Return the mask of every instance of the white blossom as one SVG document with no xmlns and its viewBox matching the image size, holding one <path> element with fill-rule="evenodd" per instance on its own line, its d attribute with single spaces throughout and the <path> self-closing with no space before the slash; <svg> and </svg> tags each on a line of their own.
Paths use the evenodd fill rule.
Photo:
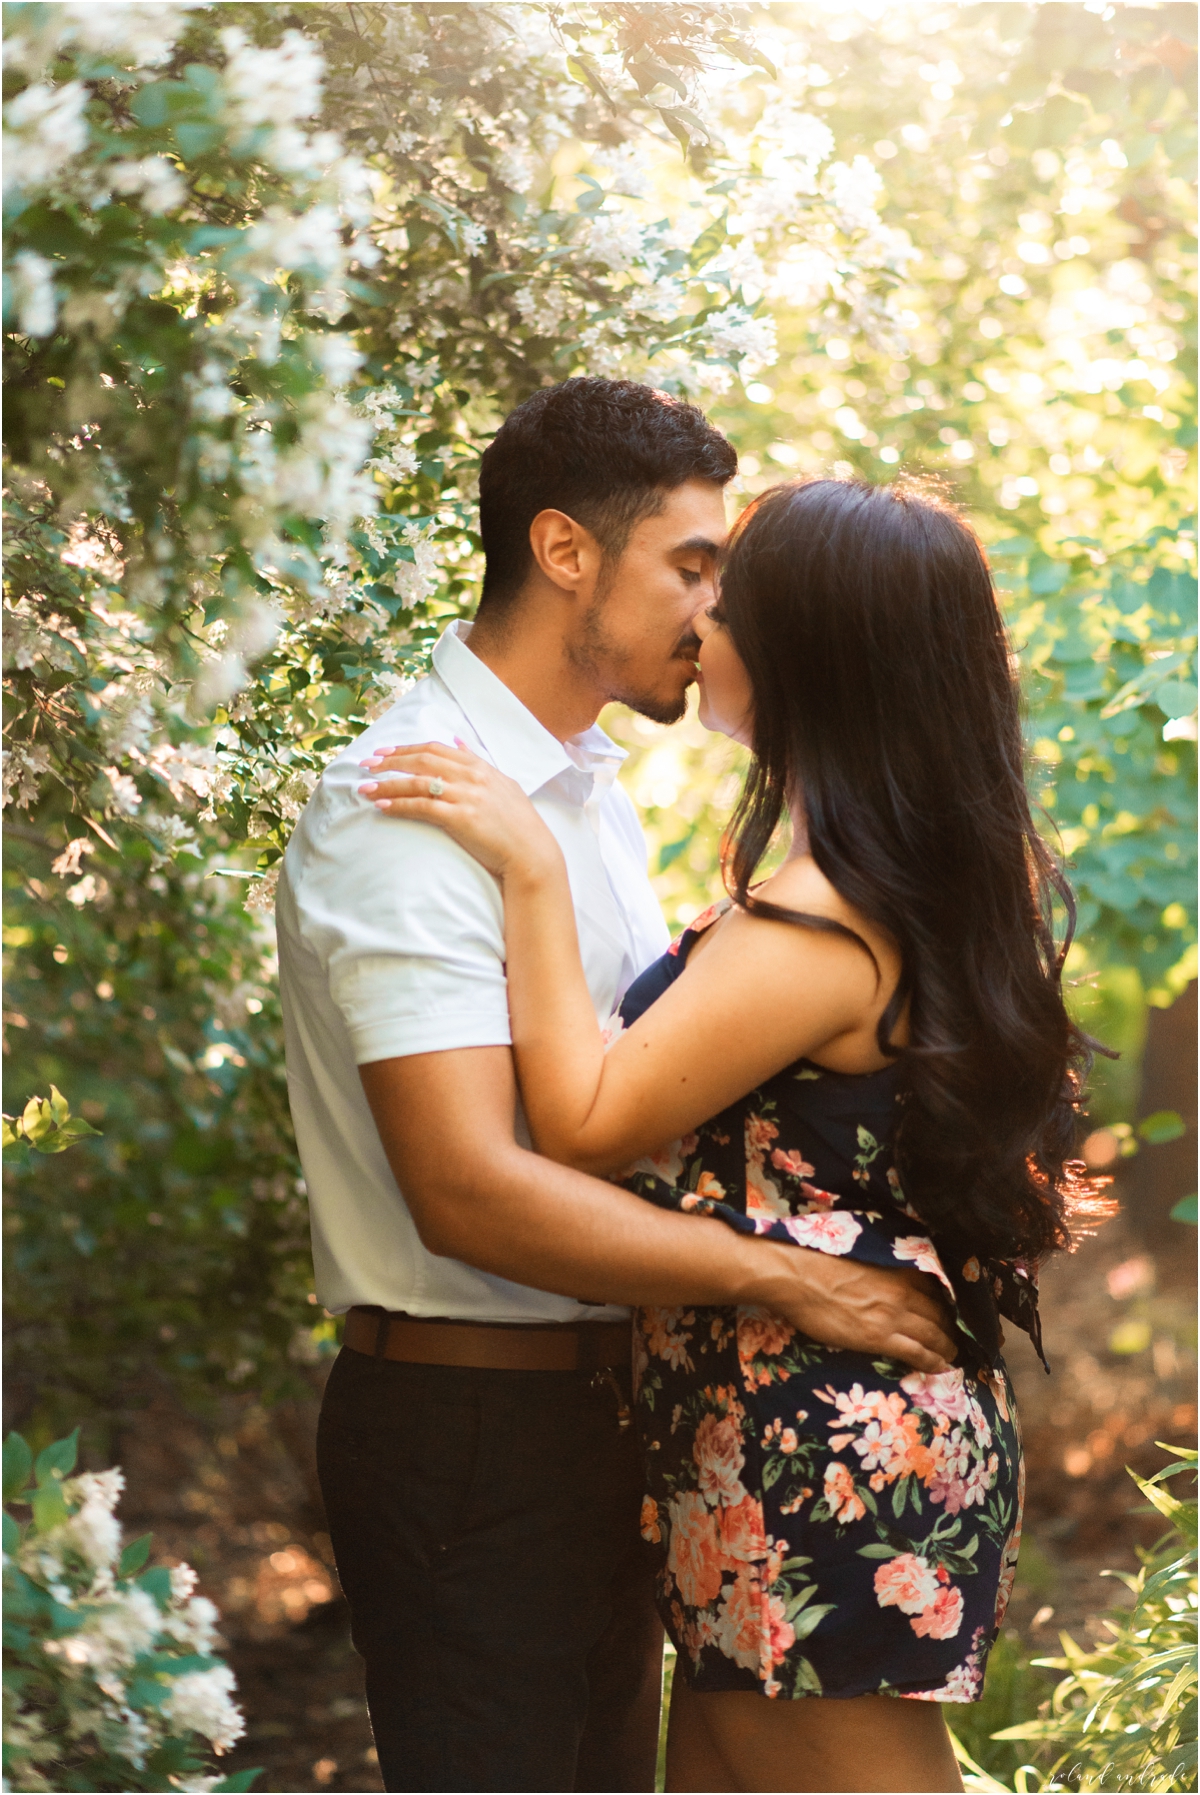
<svg viewBox="0 0 1200 1795">
<path fill-rule="evenodd" d="M 133 779 L 115 767 L 108 767 L 103 770 L 110 786 L 113 804 L 119 814 L 129 817 L 135 815 L 142 802 L 141 796 Z"/>
<path fill-rule="evenodd" d="M 26 87 L 4 110 L 5 128 L 3 143 L 3 182 L 6 193 L 10 188 L 36 189 L 50 184 L 67 162 L 83 150 L 89 133 L 83 113 L 89 92 L 83 82 L 75 80 L 57 88 L 43 82 Z"/>
<path fill-rule="evenodd" d="M 13 260 L 10 276 L 18 329 L 26 335 L 39 338 L 53 334 L 58 314 L 58 292 L 53 282 L 54 263 L 36 252 L 28 249 L 17 253 Z"/>
<path fill-rule="evenodd" d="M 154 67 L 166 61 L 184 25 L 184 15 L 198 6 L 202 0 L 139 0 L 129 5 L 116 0 L 69 0 L 55 7 L 57 25 L 63 42 L 75 41 L 89 51 L 110 53 L 118 59 L 143 67 Z"/>
<path fill-rule="evenodd" d="M 713 350 L 719 355 L 741 358 L 749 371 L 753 371 L 774 361 L 776 357 L 776 332 L 774 319 L 768 316 L 754 317 L 740 306 L 729 306 L 711 316 L 702 327 L 704 336 Z"/>
<path fill-rule="evenodd" d="M 269 913 L 273 910 L 280 871 L 280 866 L 274 865 L 252 883 L 244 905 L 245 910 L 252 915 Z"/>
<path fill-rule="evenodd" d="M 254 279 L 271 280 L 280 268 L 310 271 L 327 276 L 341 267 L 343 260 L 340 219 L 336 207 L 324 203 L 310 207 L 298 216 L 277 205 L 268 207 L 259 221 L 244 234 L 241 259 L 244 273 Z"/>
<path fill-rule="evenodd" d="M 13 803 L 20 809 L 27 808 L 37 796 L 41 779 L 50 771 L 51 759 L 48 749 L 38 744 L 17 743 L 3 751 L 2 768 L 3 806 Z"/>
<path fill-rule="evenodd" d="M 120 1469 L 114 1468 L 100 1473 L 83 1473 L 68 1484 L 68 1494 L 82 1498 L 80 1507 L 64 1525 L 64 1530 L 77 1550 L 97 1570 L 112 1569 L 120 1549 L 121 1527 L 113 1511 L 126 1482 Z"/>
<path fill-rule="evenodd" d="M 505 186 L 519 194 L 525 194 L 533 184 L 534 172 L 530 158 L 517 146 L 511 145 L 496 160 L 496 170 L 498 177 Z"/>
<path fill-rule="evenodd" d="M 407 524 L 402 539 L 412 549 L 413 561 L 401 560 L 397 562 L 393 577 L 393 590 L 407 606 L 419 604 L 433 595 L 439 584 L 439 559 L 436 547 L 414 524 Z"/>
<path fill-rule="evenodd" d="M 136 160 L 124 160 L 109 164 L 104 172 L 114 192 L 131 195 L 140 194 L 147 211 L 155 215 L 162 215 L 180 206 L 187 195 L 186 185 L 179 171 L 165 156 L 155 155 Z"/>
<path fill-rule="evenodd" d="M 611 180 L 610 192 L 634 198 L 649 198 L 652 184 L 650 167 L 644 152 L 635 145 L 625 143 L 616 148 L 598 150 L 592 157 L 592 164 L 600 173 L 608 175 Z"/>
<path fill-rule="evenodd" d="M 173 1567 L 171 1574 L 173 1601 L 182 1605 L 168 1611 L 163 1618 L 163 1630 L 170 1638 L 190 1652 L 209 1654 L 217 1642 L 219 1615 L 215 1605 L 209 1599 L 202 1596 L 192 1596 L 190 1600 L 182 1601 L 176 1594 L 177 1580 L 190 1579 L 194 1586 L 196 1574 L 188 1565 Z"/>
<path fill-rule="evenodd" d="M 615 271 L 623 271 L 632 266 L 645 251 L 645 231 L 640 222 L 630 214 L 617 212 L 602 212 L 590 217 L 580 236 L 580 243 L 585 253 Z"/>
<path fill-rule="evenodd" d="M 883 180 L 867 156 L 858 155 L 849 166 L 843 162 L 832 163 L 826 172 L 825 184 L 828 195 L 838 214 L 843 227 L 848 232 L 874 230 L 879 224 L 876 202 L 883 190 Z"/>
<path fill-rule="evenodd" d="M 385 453 L 371 458 L 365 465 L 369 468 L 381 473 L 394 484 L 399 485 L 416 473 L 419 465 L 415 450 L 403 444 L 389 445 Z"/>
<path fill-rule="evenodd" d="M 523 322 L 539 334 L 549 336 L 556 332 L 567 312 L 568 298 L 563 289 L 552 285 L 536 288 L 527 284 L 517 290 L 514 297 L 518 312 Z"/>
<path fill-rule="evenodd" d="M 294 28 L 286 31 L 278 45 L 260 48 L 251 43 L 240 27 L 228 27 L 219 34 L 227 56 L 224 80 L 239 121 L 250 127 L 266 124 L 284 126 L 314 115 L 320 110 L 325 63 L 318 45 Z"/>
<path fill-rule="evenodd" d="M 136 1586 L 115 1592 L 109 1600 L 90 1610 L 84 1627 L 70 1640 L 78 1661 L 89 1663 L 98 1669 L 127 1667 L 138 1657 L 152 1648 L 160 1631 L 161 1613 L 156 1602 L 148 1592 Z"/>
<path fill-rule="evenodd" d="M 143 753 L 149 744 L 154 721 L 154 709 L 148 696 L 133 689 L 128 684 L 113 682 L 98 696 L 103 707 L 100 719 L 100 733 L 106 748 L 115 758 Z"/>
<path fill-rule="evenodd" d="M 78 837 L 70 840 L 65 850 L 53 860 L 51 871 L 60 877 L 74 877 L 80 873 L 82 857 L 95 851 L 95 843 L 88 837 Z"/>
<path fill-rule="evenodd" d="M 320 369 L 327 384 L 332 387 L 343 387 L 349 382 L 365 358 L 355 347 L 350 337 L 346 333 L 321 332 L 309 334 L 305 340 L 306 348 Z"/>
</svg>

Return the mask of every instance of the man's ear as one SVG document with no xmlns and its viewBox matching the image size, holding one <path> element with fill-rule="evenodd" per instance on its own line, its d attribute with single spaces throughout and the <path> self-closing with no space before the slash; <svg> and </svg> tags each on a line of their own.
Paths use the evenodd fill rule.
<svg viewBox="0 0 1200 1795">
<path fill-rule="evenodd" d="M 536 564 L 543 575 L 567 596 L 589 592 L 598 580 L 603 559 L 601 550 L 592 533 L 563 512 L 548 509 L 537 513 L 530 527 L 530 545 Z"/>
</svg>

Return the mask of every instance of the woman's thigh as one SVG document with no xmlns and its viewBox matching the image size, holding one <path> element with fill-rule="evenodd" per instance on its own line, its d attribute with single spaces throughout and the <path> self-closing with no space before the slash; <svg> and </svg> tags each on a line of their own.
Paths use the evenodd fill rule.
<svg viewBox="0 0 1200 1795">
<path fill-rule="evenodd" d="M 694 1693 L 679 1675 L 674 1683 L 668 1740 L 667 1787 L 669 1791 L 724 1791 L 851 1792 L 901 1792 L 905 1795 L 962 1790 L 962 1781 L 938 1704 L 872 1695 L 837 1700 L 814 1697 L 773 1701 L 749 1692 Z"/>
</svg>

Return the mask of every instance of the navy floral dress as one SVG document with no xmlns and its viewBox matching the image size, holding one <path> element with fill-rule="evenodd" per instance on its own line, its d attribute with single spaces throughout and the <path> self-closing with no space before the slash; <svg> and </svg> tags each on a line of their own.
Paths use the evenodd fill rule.
<svg viewBox="0 0 1200 1795">
<path fill-rule="evenodd" d="M 628 1188 L 663 1207 L 716 1216 L 733 1228 L 884 1266 L 911 1265 L 940 1279 L 953 1303 L 962 1350 L 955 1368 L 932 1376 L 887 1359 L 821 1345 L 758 1308 L 643 1308 L 634 1324 L 638 1409 L 647 1479 L 641 1529 L 654 1555 L 660 1613 L 695 1690 L 753 1690 L 770 1697 L 850 1697 L 877 1692 L 942 1702 L 974 1701 L 1011 1591 L 1019 1542 L 1023 1472 L 1017 1419 L 999 1348 L 998 1310 L 1037 1335 L 1033 1282 L 1018 1266 L 983 1265 L 959 1244 L 933 1238 L 903 1194 L 891 1162 L 898 1091 L 897 1069 L 841 1075 L 802 1059 L 621 1179 Z M 696 935 L 721 912 L 708 911 L 627 992 L 616 1027 L 632 1024 L 679 974 Z"/>
</svg>

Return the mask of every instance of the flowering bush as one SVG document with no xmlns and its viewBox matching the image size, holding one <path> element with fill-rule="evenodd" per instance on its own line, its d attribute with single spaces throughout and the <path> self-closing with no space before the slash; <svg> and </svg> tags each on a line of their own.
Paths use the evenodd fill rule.
<svg viewBox="0 0 1200 1795">
<path fill-rule="evenodd" d="M 17 1790 L 244 1790 L 253 1786 L 256 1770 L 222 1779 L 211 1773 L 206 1745 L 219 1755 L 236 1743 L 246 1729 L 234 1693 L 233 1672 L 213 1653 L 218 1615 L 212 1602 L 194 1594 L 196 1575 L 187 1565 L 142 1570 L 149 1553 L 149 1535 L 121 1548 L 121 1529 L 114 1512 L 124 1481 L 120 1469 L 73 1475 L 79 1430 L 46 1448 L 35 1462 L 22 1436 L 11 1434 L 4 1447 L 5 1786 Z M 23 1524 L 8 1511 L 8 1504 L 30 1511 Z"/>
<path fill-rule="evenodd" d="M 847 185 L 829 128 L 794 105 L 717 127 L 715 95 L 775 67 L 741 32 L 739 9 L 704 5 L 546 5 L 88 5 L 8 8 L 6 332 L 9 433 L 5 773 L 13 1088 L 60 1087 L 103 1132 L 66 1176 L 36 1153 L 11 1168 L 12 1372 L 66 1421 L 148 1374 L 274 1391 L 330 1332 L 305 1301 L 311 1277 L 300 1172 L 290 1137 L 269 937 L 241 904 L 264 910 L 286 838 L 324 763 L 419 667 L 444 619 L 472 605 L 478 567 L 472 482 L 497 417 L 540 384 L 579 371 L 620 371 L 702 395 L 760 373 L 773 354 L 772 272 L 809 248 L 840 327 L 852 335 L 893 330 L 888 297 L 906 242 L 869 210 L 863 169 Z"/>
<path fill-rule="evenodd" d="M 775 262 L 811 250 L 851 327 L 894 333 L 886 291 L 912 247 L 873 210 L 880 179 L 866 159 L 835 163 L 833 136 L 817 118 L 793 112 L 722 138 L 697 109 L 746 65 L 763 61 L 725 7 L 589 5 L 567 26 L 553 5 L 393 7 L 310 5 L 301 34 L 288 7 L 69 4 L 13 7 L 8 25 L 6 342 L 11 472 L 6 801 L 27 810 L 45 787 L 116 840 L 146 842 L 154 862 L 209 849 L 214 821 L 269 876 L 324 761 L 424 656 L 436 618 L 461 609 L 474 577 L 473 473 L 499 413 L 544 381 L 583 371 L 630 374 L 693 395 L 720 392 L 774 360 L 774 324 L 764 308 Z M 69 821 L 62 873 L 78 906 L 95 900 L 103 880 L 81 863 L 97 840 Z M 662 137 L 687 151 L 664 188 Z"/>
</svg>

